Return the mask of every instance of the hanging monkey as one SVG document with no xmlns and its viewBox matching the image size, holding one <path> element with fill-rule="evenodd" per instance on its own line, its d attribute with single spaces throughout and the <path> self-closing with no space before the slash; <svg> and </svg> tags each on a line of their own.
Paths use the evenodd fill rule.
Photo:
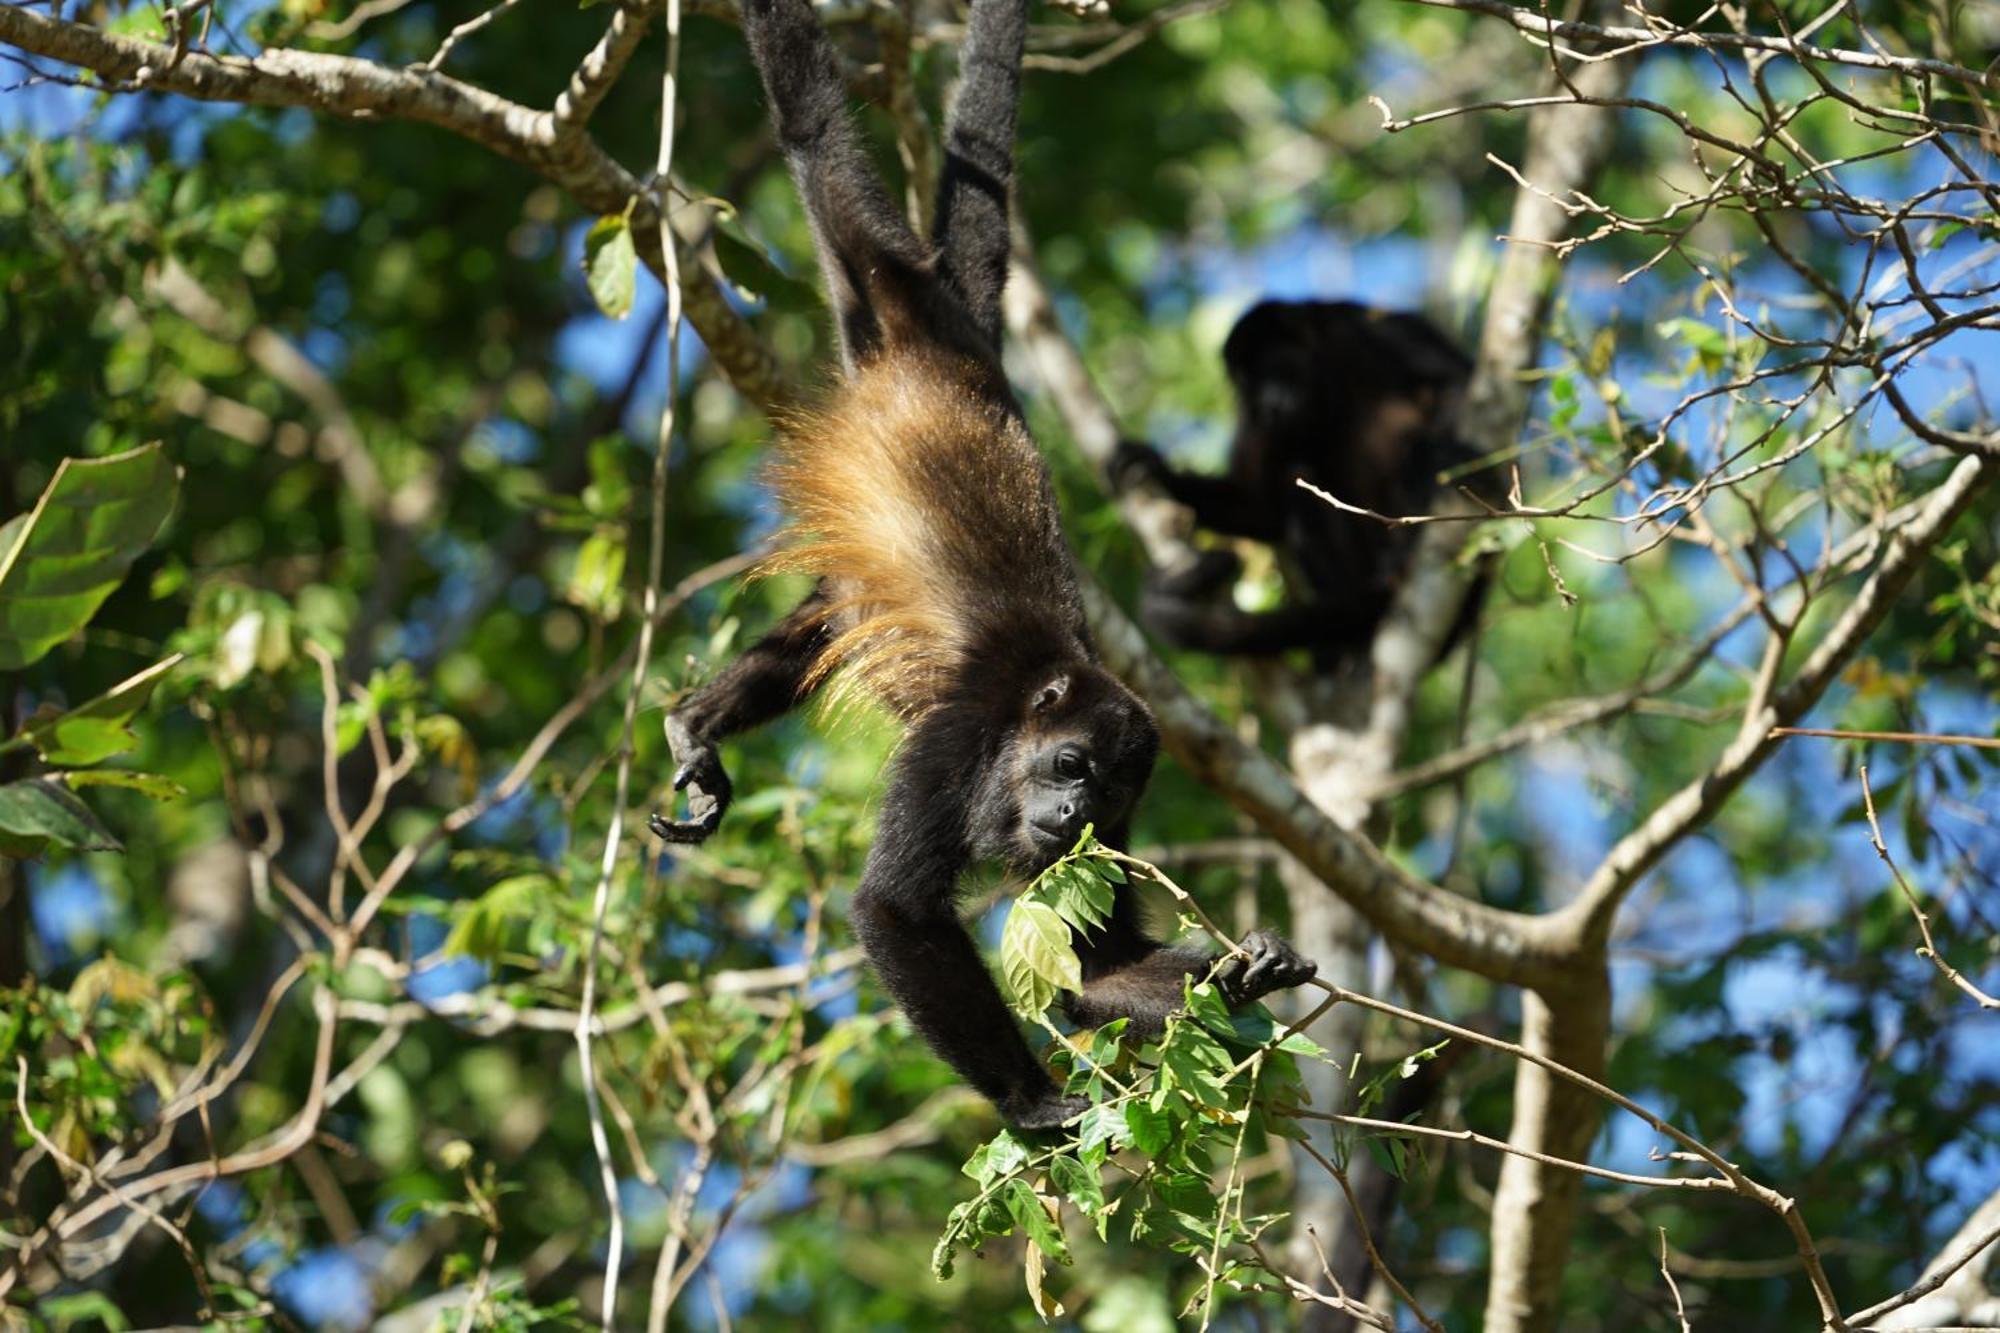
<svg viewBox="0 0 2000 1333">
<path fill-rule="evenodd" d="M 1032 1054 L 956 912 L 956 884 L 974 860 L 997 860 L 1019 875 L 1034 875 L 1070 849 L 1087 823 L 1120 846 L 1158 750 L 1157 730 L 1145 705 L 1096 660 L 1049 478 L 1000 366 L 1001 297 L 1008 266 L 1008 199 L 1026 0 L 973 0 L 930 243 L 913 232 L 870 165 L 849 113 L 837 56 L 807 0 L 743 0 L 743 28 L 769 100 L 776 135 L 807 213 L 837 327 L 844 379 L 823 403 L 791 421 L 772 476 L 792 534 L 774 567 L 816 576 L 816 589 L 769 634 L 670 712 L 665 724 L 688 816 L 653 815 L 651 829 L 668 843 L 700 842 L 715 830 L 731 799 L 716 743 L 786 712 L 824 685 L 878 700 L 906 724 L 851 917 L 879 978 L 932 1048 L 1018 1127 L 1051 1128 L 1083 1112 Z M 1076 940 L 1085 987 L 1068 1001 L 1073 1020 L 1092 1026 L 1126 1016 L 1136 1034 L 1155 1035 L 1182 1000 L 1185 980 L 1217 967 L 1207 948 L 1167 946 L 1147 936 L 1129 884 L 1104 927 Z M 1253 931 L 1215 975 L 1236 1006 L 1309 978 L 1316 968 L 1271 931 Z"/>
</svg>

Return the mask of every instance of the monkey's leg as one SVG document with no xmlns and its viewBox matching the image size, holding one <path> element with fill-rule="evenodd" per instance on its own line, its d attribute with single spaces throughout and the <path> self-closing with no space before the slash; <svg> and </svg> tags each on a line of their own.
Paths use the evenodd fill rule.
<svg viewBox="0 0 2000 1333">
<path fill-rule="evenodd" d="M 789 711 L 803 696 L 806 679 L 828 639 L 824 588 L 817 588 L 776 627 L 667 714 L 664 728 L 677 765 L 672 787 L 687 794 L 689 819 L 676 821 L 656 811 L 648 821 L 655 835 L 670 843 L 699 843 L 714 832 L 732 797 L 732 786 L 715 748 L 723 738 L 762 724 Z"/>
<path fill-rule="evenodd" d="M 1025 0 L 974 0 L 960 59 L 961 76 L 949 118 L 936 214 L 936 236 L 941 274 L 956 288 L 979 331 L 996 350 L 1001 340 L 1001 298 L 1009 265 L 1009 196 L 1027 8 Z"/>
<path fill-rule="evenodd" d="M 807 214 L 840 333 L 843 362 L 849 373 L 882 346 L 884 318 L 908 312 L 878 308 L 885 299 L 907 308 L 919 286 L 927 252 L 887 192 L 864 151 L 852 118 L 838 58 L 808 0 L 743 0 L 742 25 L 765 88 L 776 133 Z"/>
<path fill-rule="evenodd" d="M 1021 1128 L 1053 1128 L 1087 1109 L 1083 1099 L 1065 1097 L 1028 1047 L 975 946 L 956 916 L 955 889 L 966 862 L 963 791 L 946 772 L 954 765 L 936 736 L 921 728 L 906 741 L 850 917 L 879 979 L 931 1048 L 969 1084 L 993 1102 L 1005 1119 Z"/>
</svg>

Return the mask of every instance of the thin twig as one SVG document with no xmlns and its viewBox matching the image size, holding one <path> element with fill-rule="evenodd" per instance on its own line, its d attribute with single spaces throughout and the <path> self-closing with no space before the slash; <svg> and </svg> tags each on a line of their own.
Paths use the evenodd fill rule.
<svg viewBox="0 0 2000 1333">
<path fill-rule="evenodd" d="M 1943 745 L 1961 745 L 1980 748 L 2000 749 L 2000 738 L 1943 733 L 1944 734 L 1785 727 L 1774 727 L 1769 734 L 1773 737 L 1812 737 L 1892 743 Z"/>
<path fill-rule="evenodd" d="M 1891 855 L 1881 833 L 1866 764 L 1859 769 L 1864 798 L 1864 809 L 1874 849 L 1892 875 L 1918 926 L 1924 944 L 1914 952 L 1932 963 L 1943 976 L 1975 1000 L 1982 1009 L 2000 1009 L 2000 1002 L 1976 986 L 1941 956 L 1936 947 L 1928 916 L 1917 896 Z"/>
</svg>

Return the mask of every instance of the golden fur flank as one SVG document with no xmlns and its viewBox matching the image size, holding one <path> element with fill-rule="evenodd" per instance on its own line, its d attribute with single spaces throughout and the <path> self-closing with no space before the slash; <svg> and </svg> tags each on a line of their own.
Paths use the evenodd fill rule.
<svg viewBox="0 0 2000 1333">
<path fill-rule="evenodd" d="M 991 371 L 947 354 L 901 348 L 862 365 L 822 405 L 787 421 L 770 477 L 791 522 L 784 547 L 765 568 L 821 576 L 830 603 L 825 614 L 835 636 L 812 668 L 811 684 L 833 674 L 836 706 L 858 694 L 872 696 L 909 721 L 933 706 L 954 674 L 969 665 L 983 634 L 1049 619 L 1049 609 L 1073 603 L 1074 589 L 1046 467 L 1017 415 L 993 394 Z"/>
</svg>

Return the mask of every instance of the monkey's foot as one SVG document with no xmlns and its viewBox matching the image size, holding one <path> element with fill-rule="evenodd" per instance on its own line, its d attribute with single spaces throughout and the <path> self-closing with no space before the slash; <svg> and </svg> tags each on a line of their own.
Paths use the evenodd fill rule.
<svg viewBox="0 0 2000 1333">
<path fill-rule="evenodd" d="M 694 845 L 705 841 L 719 825 L 720 812 L 712 807 L 706 815 L 683 821 L 670 819 L 658 812 L 652 813 L 647 820 L 651 832 L 665 842 L 678 845 Z M 691 801 L 691 811 L 696 809 Z"/>
<path fill-rule="evenodd" d="M 1233 1007 L 1247 1004 L 1275 991 L 1297 986 L 1316 975 L 1317 964 L 1301 955 L 1284 939 L 1271 931 L 1259 929 L 1247 934 L 1240 943 L 1246 957 L 1232 957 L 1216 977 L 1225 997 Z"/>
<path fill-rule="evenodd" d="M 1023 1099 L 1010 1099 L 1010 1103 L 999 1108 L 1004 1119 L 1013 1127 L 1026 1130 L 1045 1130 L 1058 1128 L 1080 1117 L 1092 1104 L 1085 1098 L 1061 1095 L 1052 1091 L 1022 1105 Z"/>
<path fill-rule="evenodd" d="M 731 800 L 732 786 L 712 746 L 700 746 L 675 772 L 672 784 L 674 790 L 686 792 L 689 819 L 676 820 L 660 813 L 651 814 L 648 821 L 650 831 L 667 843 L 685 845 L 698 844 L 714 833 Z"/>
</svg>

